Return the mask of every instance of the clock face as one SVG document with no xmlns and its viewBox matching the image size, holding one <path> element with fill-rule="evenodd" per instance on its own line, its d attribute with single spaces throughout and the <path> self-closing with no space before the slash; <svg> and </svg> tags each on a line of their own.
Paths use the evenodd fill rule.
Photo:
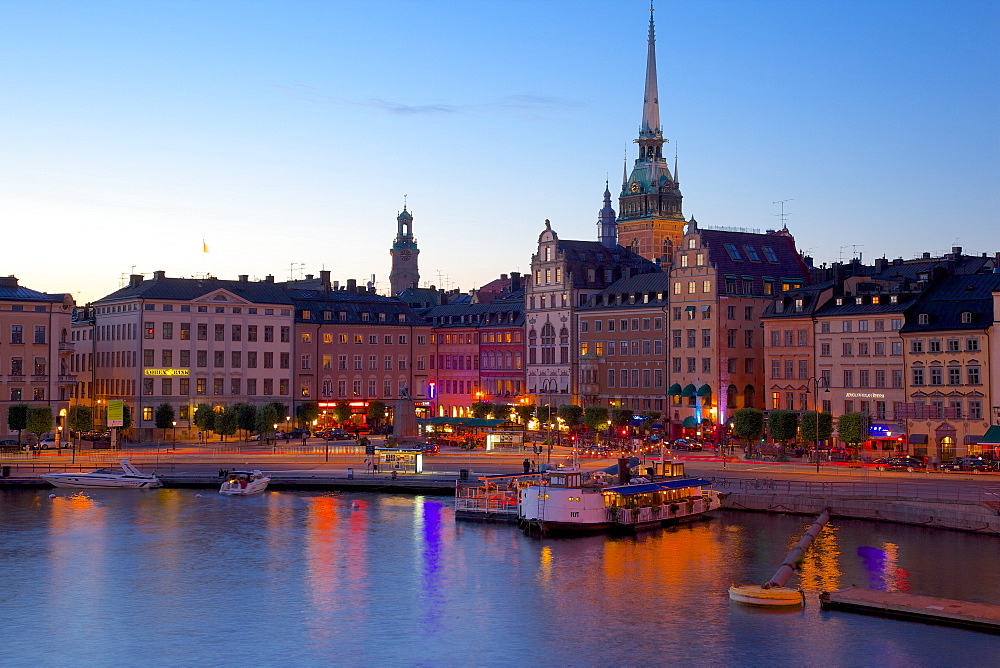
<svg viewBox="0 0 1000 668">
<path fill-rule="evenodd" d="M 403 250 L 400 254 L 400 258 L 405 261 L 409 260 L 411 258 L 411 254 L 409 250 Z"/>
<path fill-rule="evenodd" d="M 636 191 L 637 193 L 640 189 L 640 185 L 636 182 L 632 182 L 630 188 L 631 192 L 635 193 Z"/>
</svg>

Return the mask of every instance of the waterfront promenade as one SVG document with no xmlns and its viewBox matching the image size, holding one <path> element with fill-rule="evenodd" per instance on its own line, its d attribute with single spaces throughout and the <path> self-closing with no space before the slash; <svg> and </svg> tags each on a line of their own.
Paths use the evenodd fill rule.
<svg viewBox="0 0 1000 668">
<path fill-rule="evenodd" d="M 423 494 L 452 495 L 457 481 L 473 483 L 481 475 L 522 474 L 524 458 L 541 458 L 533 453 L 494 453 L 445 447 L 440 453 L 425 456 L 423 474 L 372 473 L 363 450 L 351 441 L 325 443 L 314 438 L 304 445 L 297 441 L 277 446 L 242 443 L 216 443 L 140 444 L 124 450 L 44 451 L 37 457 L 18 452 L 0 457 L 0 466 L 8 475 L 0 478 L 1 486 L 48 487 L 38 476 L 49 471 L 82 470 L 115 464 L 124 456 L 144 470 L 155 470 L 167 487 L 210 488 L 218 485 L 220 469 L 257 468 L 270 472 L 273 490 L 347 490 Z M 833 516 L 895 522 L 1000 535 L 1000 475 L 880 471 L 867 466 L 825 462 L 817 473 L 815 464 L 723 459 L 703 453 L 674 453 L 674 458 L 685 462 L 687 474 L 711 479 L 716 489 L 726 495 L 725 508 L 732 510 L 803 514 L 815 514 L 829 507 Z M 559 446 L 554 449 L 549 463 L 569 465 L 572 461 L 572 450 Z M 584 459 L 579 460 L 584 469 L 602 468 L 615 463 L 613 459 Z M 647 456 L 645 462 L 655 461 L 657 456 Z"/>
</svg>

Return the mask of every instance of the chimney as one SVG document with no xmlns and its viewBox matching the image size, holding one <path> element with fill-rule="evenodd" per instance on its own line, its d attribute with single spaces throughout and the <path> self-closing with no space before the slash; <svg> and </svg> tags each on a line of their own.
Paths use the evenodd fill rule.
<svg viewBox="0 0 1000 668">
<path fill-rule="evenodd" d="M 959 246 L 953 246 L 952 249 L 952 253 L 953 259 L 957 259 L 961 257 L 963 248 Z"/>
<path fill-rule="evenodd" d="M 518 272 L 512 272 L 510 275 L 510 292 L 518 292 L 521 288 L 521 274 Z"/>
<path fill-rule="evenodd" d="M 15 276 L 11 275 L 7 277 L 0 278 L 0 287 L 7 288 L 18 288 L 18 280 Z M 141 281 L 141 275 L 140 278 Z M 130 283 L 131 286 L 131 280 Z"/>
<path fill-rule="evenodd" d="M 332 284 L 332 288 L 335 292 L 336 291 L 340 289 L 339 281 L 334 281 Z"/>
<path fill-rule="evenodd" d="M 320 270 L 320 278 L 323 288 L 327 291 L 329 291 L 331 286 L 331 270 Z"/>
<path fill-rule="evenodd" d="M 922 259 L 931 259 L 931 253 L 929 252 L 923 252 L 922 257 Z"/>
<path fill-rule="evenodd" d="M 313 274 L 306 274 L 304 279 L 310 281 L 313 280 L 314 276 Z"/>
<path fill-rule="evenodd" d="M 243 274 L 238 276 L 239 282 L 244 282 L 242 283 L 248 282 L 248 276 L 247 274 Z"/>
<path fill-rule="evenodd" d="M 881 273 L 885 270 L 887 263 L 887 259 L 884 257 L 880 258 L 876 258 L 874 262 L 874 266 L 875 274 Z"/>
<path fill-rule="evenodd" d="M 163 270 L 157 270 L 159 271 L 154 271 L 153 279 L 156 280 L 160 280 L 165 278 L 165 271 Z"/>
<path fill-rule="evenodd" d="M 274 283 L 274 276 L 269 274 L 270 275 L 265 276 L 264 281 L 266 283 Z"/>
<path fill-rule="evenodd" d="M 135 287 L 139 285 L 143 280 L 143 274 L 131 274 L 129 280 L 129 287 Z"/>
<path fill-rule="evenodd" d="M 357 283 L 356 279 L 348 279 L 347 284 L 347 288 L 346 288 L 348 292 L 357 292 Z"/>
<path fill-rule="evenodd" d="M 892 261 L 892 265 L 895 266 L 901 266 L 905 263 L 904 262 L 903 258 L 897 258 Z"/>
</svg>

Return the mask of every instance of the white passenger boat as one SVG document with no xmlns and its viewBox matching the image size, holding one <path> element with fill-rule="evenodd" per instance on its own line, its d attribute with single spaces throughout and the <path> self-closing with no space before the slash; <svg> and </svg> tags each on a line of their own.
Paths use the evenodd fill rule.
<svg viewBox="0 0 1000 668">
<path fill-rule="evenodd" d="M 648 476 L 632 478 L 625 482 L 600 471 L 589 473 L 575 469 L 552 471 L 547 475 L 521 488 L 518 495 L 518 516 L 520 528 L 530 535 L 576 534 L 614 532 L 628 532 L 667 525 L 694 518 L 721 507 L 721 494 L 710 489 L 711 481 L 683 476 L 683 464 L 668 462 L 659 466 L 661 475 L 654 475 L 652 467 Z"/>
<path fill-rule="evenodd" d="M 101 468 L 85 473 L 66 472 L 42 474 L 40 477 L 56 487 L 73 488 L 157 488 L 163 486 L 156 475 L 142 473 L 126 459 L 120 461 L 121 469 Z"/>
<path fill-rule="evenodd" d="M 270 477 L 263 474 L 260 470 L 244 471 L 234 471 L 227 472 L 227 478 L 222 484 L 220 490 L 220 494 L 227 495 L 250 495 L 260 493 L 265 491 L 270 481 Z"/>
</svg>

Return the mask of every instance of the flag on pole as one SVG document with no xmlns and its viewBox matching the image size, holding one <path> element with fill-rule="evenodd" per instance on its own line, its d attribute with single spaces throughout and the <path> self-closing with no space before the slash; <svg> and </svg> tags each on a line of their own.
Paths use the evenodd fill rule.
<svg viewBox="0 0 1000 668">
<path fill-rule="evenodd" d="M 203 252 L 208 254 L 209 250 L 206 243 L 204 239 L 203 240 Z"/>
</svg>

